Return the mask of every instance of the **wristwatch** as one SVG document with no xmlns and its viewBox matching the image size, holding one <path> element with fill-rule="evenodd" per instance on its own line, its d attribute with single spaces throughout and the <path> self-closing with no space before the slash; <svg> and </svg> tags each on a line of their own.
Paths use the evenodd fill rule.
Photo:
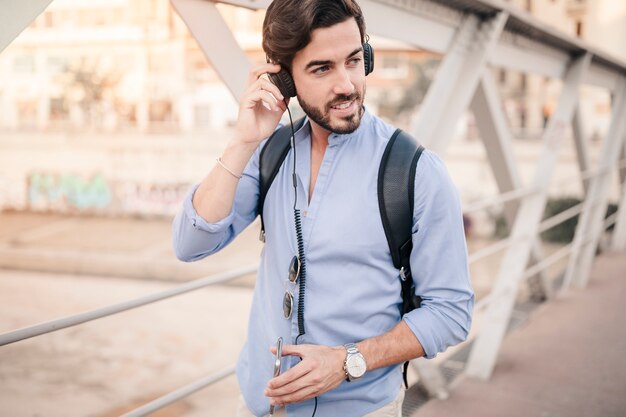
<svg viewBox="0 0 626 417">
<path fill-rule="evenodd" d="M 347 381 L 352 381 L 356 379 L 360 378 L 366 373 L 367 367 L 365 359 L 358 349 L 355 343 L 349 343 L 344 345 L 346 349 L 347 353 L 346 358 L 344 362 L 344 369 L 346 376 Z"/>
</svg>

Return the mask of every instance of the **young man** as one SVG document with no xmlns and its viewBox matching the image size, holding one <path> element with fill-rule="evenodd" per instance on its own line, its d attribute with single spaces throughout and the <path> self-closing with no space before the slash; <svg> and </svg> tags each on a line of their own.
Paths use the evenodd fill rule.
<svg viewBox="0 0 626 417">
<path fill-rule="evenodd" d="M 173 224 L 175 250 L 180 260 L 196 261 L 220 250 L 255 219 L 258 213 L 260 152 L 287 108 L 282 93 L 264 75 L 285 69 L 292 76 L 299 102 L 308 118 L 295 134 L 297 198 L 296 206 L 302 213 L 301 229 L 306 269 L 304 335 L 299 330 L 300 279 L 293 283 L 289 280 L 290 264 L 299 253 L 294 221 L 293 148 L 288 154 L 267 195 L 263 209 L 266 237 L 253 298 L 247 341 L 238 361 L 237 374 L 243 398 L 238 415 L 266 415 L 271 404 L 288 416 L 350 416 L 400 416 L 403 396 L 401 365 L 405 361 L 422 356 L 431 357 L 468 337 L 474 298 L 470 285 L 461 211 L 458 196 L 441 160 L 427 149 L 422 155 L 416 168 L 411 263 L 417 293 L 422 297 L 422 306 L 401 317 L 399 307 L 402 303 L 398 270 L 394 267 L 380 216 L 377 194 L 378 168 L 384 149 L 395 129 L 364 109 L 365 83 L 364 56 L 365 27 L 360 8 L 354 0 L 275 0 L 268 9 L 263 27 L 263 46 L 270 62 L 253 69 L 241 100 L 236 130 L 224 153 L 205 179 L 189 195 Z M 273 378 L 275 350 L 267 351 L 281 336 L 285 342 L 281 375 Z M 289 296 L 293 296 L 293 314 L 284 307 Z"/>
</svg>

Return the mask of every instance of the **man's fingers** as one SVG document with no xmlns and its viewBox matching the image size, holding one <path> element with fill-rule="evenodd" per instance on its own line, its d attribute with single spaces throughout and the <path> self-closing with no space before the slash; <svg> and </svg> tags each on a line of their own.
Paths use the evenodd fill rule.
<svg viewBox="0 0 626 417">
<path fill-rule="evenodd" d="M 284 97 L 278 88 L 278 87 L 268 80 L 263 78 L 260 78 L 253 83 L 248 87 L 244 93 L 243 98 L 257 91 L 261 90 L 270 92 L 277 100 L 282 101 Z"/>
<path fill-rule="evenodd" d="M 296 356 L 300 356 L 298 357 L 304 358 L 309 350 L 310 345 L 284 345 L 282 349 L 282 350 L 283 355 Z"/>
<path fill-rule="evenodd" d="M 269 391 L 280 388 L 297 380 L 303 377 L 313 370 L 313 368 L 310 363 L 306 361 L 302 361 L 292 368 L 287 371 L 281 375 L 272 379 L 268 383 L 268 388 L 271 390 Z"/>
<path fill-rule="evenodd" d="M 257 81 L 259 87 L 264 90 L 271 92 L 278 100 L 283 100 L 284 98 L 283 94 L 282 94 L 277 86 L 267 79 L 261 78 Z"/>
<path fill-rule="evenodd" d="M 271 63 L 266 63 L 254 67 L 250 70 L 249 75 L 249 84 L 251 84 L 261 77 L 264 74 L 270 72 L 274 73 L 279 72 L 281 68 L 280 65 L 275 64 Z"/>
<path fill-rule="evenodd" d="M 312 345 L 302 344 L 304 345 L 284 345 L 282 348 L 282 356 L 298 356 L 304 358 Z M 271 345 L 270 350 L 272 354 L 276 354 L 276 347 Z"/>
<path fill-rule="evenodd" d="M 269 110 L 273 110 L 278 111 L 282 110 L 281 107 L 275 97 L 270 93 L 266 91 L 262 90 L 258 90 L 258 91 L 251 93 L 243 104 L 247 108 L 254 108 L 257 104 L 261 104 Z"/>
<path fill-rule="evenodd" d="M 278 397 L 270 398 L 270 403 L 276 405 L 283 405 L 285 404 L 299 402 L 316 397 L 318 393 L 318 386 L 307 386 L 295 392 L 282 396 Z"/>
<path fill-rule="evenodd" d="M 288 383 L 277 388 L 266 388 L 263 394 L 271 398 L 274 397 L 278 397 L 286 395 L 291 394 L 300 390 L 305 387 L 309 386 L 314 385 L 314 380 L 310 377 L 310 373 L 306 373 L 300 377 Z"/>
</svg>

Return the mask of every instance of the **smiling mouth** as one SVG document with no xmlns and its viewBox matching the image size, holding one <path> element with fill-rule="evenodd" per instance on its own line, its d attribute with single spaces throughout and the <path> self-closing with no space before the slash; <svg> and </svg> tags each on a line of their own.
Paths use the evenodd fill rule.
<svg viewBox="0 0 626 417">
<path fill-rule="evenodd" d="M 331 108 L 339 110 L 343 110 L 349 108 L 352 104 L 355 101 L 353 100 L 351 101 L 350 101 L 331 106 Z"/>
</svg>

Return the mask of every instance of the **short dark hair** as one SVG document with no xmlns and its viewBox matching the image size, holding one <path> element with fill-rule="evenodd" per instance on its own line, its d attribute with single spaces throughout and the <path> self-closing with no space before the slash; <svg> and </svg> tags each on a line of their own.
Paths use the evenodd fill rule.
<svg viewBox="0 0 626 417">
<path fill-rule="evenodd" d="M 362 43 L 365 39 L 365 24 L 362 12 L 355 0 L 274 0 L 268 7 L 263 24 L 263 39 L 262 46 L 269 60 L 280 64 L 290 71 L 293 59 L 298 51 L 306 47 L 311 42 L 311 34 L 315 29 L 329 27 L 345 21 L 350 18 L 354 18 L 359 29 Z"/>
</svg>

